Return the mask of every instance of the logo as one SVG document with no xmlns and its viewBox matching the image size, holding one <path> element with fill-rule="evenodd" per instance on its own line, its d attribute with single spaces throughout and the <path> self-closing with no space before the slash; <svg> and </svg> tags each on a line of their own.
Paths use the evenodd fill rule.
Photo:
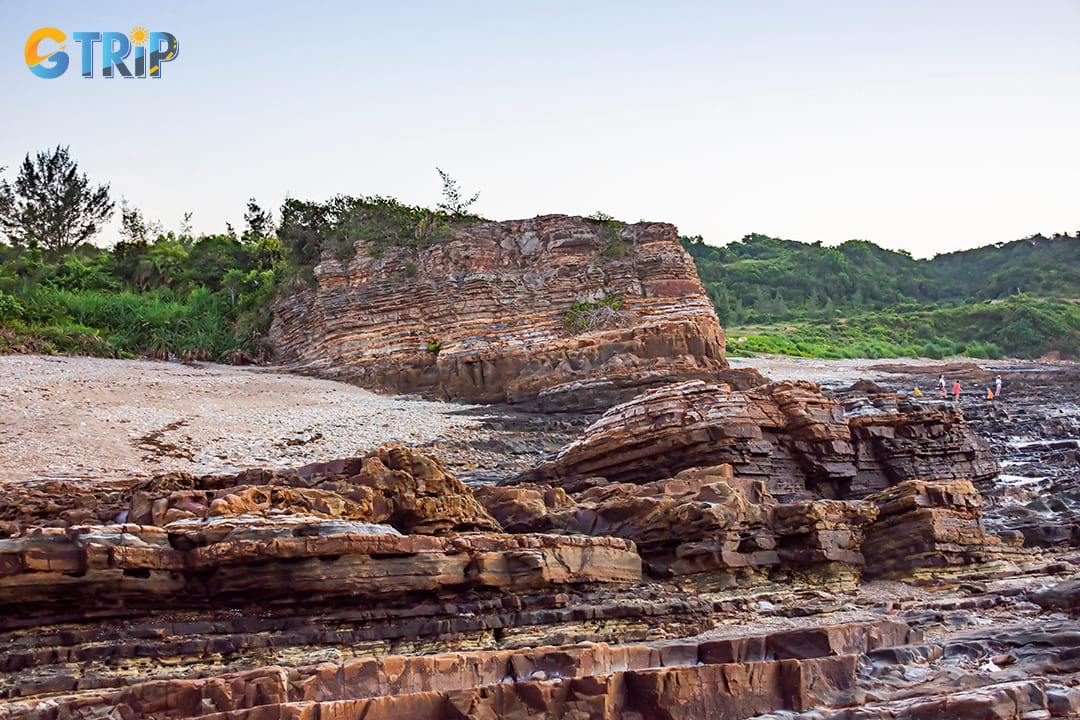
<svg viewBox="0 0 1080 720">
<path fill-rule="evenodd" d="M 179 53 L 178 41 L 173 34 L 165 32 L 148 32 L 145 27 L 137 26 L 127 34 L 115 32 L 74 32 L 71 39 L 79 45 L 77 54 L 81 60 L 81 74 L 83 78 L 94 78 L 95 58 L 99 59 L 102 77 L 112 78 L 118 75 L 125 78 L 161 78 L 162 64 L 175 60 Z M 28 37 L 25 48 L 25 59 L 29 70 L 39 77 L 49 79 L 60 77 L 68 68 L 70 61 L 66 43 L 68 37 L 58 28 L 44 27 L 36 30 Z"/>
</svg>

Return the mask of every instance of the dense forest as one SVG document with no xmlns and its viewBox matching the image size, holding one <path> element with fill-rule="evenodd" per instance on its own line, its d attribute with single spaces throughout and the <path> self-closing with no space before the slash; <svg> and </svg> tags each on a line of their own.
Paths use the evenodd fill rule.
<svg viewBox="0 0 1080 720">
<path fill-rule="evenodd" d="M 269 358 L 265 337 L 271 317 L 269 304 L 274 298 L 281 280 L 280 247 L 275 238 L 238 237 L 230 234 L 199 237 L 169 233 L 150 241 L 121 242 L 108 250 L 85 244 L 58 258 L 40 249 L 0 245 L 0 352 L 72 353 L 114 357 L 141 356 L 238 362 L 257 361 Z"/>
<path fill-rule="evenodd" d="M 1050 237 L 1038 236 L 920 260 L 856 239 L 832 248 L 754 234 L 723 247 L 708 246 L 700 237 L 683 238 L 683 245 L 693 254 L 703 283 L 725 327 L 734 328 L 741 342 L 729 342 L 729 353 L 775 352 L 826 357 L 948 356 L 952 355 L 1037 357 L 1049 353 L 1076 358 L 1080 350 L 1080 237 L 1064 233 Z"/>
</svg>

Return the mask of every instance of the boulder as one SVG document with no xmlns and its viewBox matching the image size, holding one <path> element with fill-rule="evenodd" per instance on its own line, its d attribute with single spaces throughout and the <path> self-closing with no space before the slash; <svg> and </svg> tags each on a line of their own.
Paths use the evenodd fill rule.
<svg viewBox="0 0 1080 720">
<path fill-rule="evenodd" d="M 866 561 L 865 573 L 868 577 L 885 578 L 926 577 L 938 572 L 974 564 L 1021 558 L 1025 554 L 1020 548 L 1005 546 L 998 538 L 987 535 L 982 518 L 982 498 L 969 481 L 934 482 L 909 480 L 867 498 L 878 510 L 877 520 L 866 528 L 862 548 Z"/>
<path fill-rule="evenodd" d="M 509 532 L 544 532 L 620 537 L 634 541 L 651 577 L 716 588 L 739 583 L 758 582 L 781 573 L 804 574 L 811 570 L 821 585 L 849 588 L 858 578 L 863 527 L 876 518 L 877 508 L 864 502 L 824 500 L 777 504 L 762 482 L 736 479 L 729 465 L 684 470 L 673 478 L 641 484 L 608 482 L 602 478 L 585 479 L 568 489 L 535 484 L 480 487 L 475 492 L 477 498 Z"/>
</svg>

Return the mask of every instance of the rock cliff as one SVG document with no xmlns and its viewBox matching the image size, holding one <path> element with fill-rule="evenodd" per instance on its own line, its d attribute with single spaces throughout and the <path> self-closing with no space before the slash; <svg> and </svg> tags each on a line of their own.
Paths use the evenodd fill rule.
<svg viewBox="0 0 1080 720">
<path fill-rule="evenodd" d="M 619 224 L 551 214 L 527 220 L 477 223 L 454 229 L 449 237 L 426 249 L 393 246 L 375 251 L 358 241 L 355 256 L 346 263 L 328 251 L 315 269 L 316 286 L 280 301 L 270 330 L 276 358 L 294 369 L 389 392 L 414 392 L 462 401 L 532 403 L 545 410 L 595 409 L 625 400 L 648 388 L 692 378 L 714 377 L 726 369 L 723 332 L 689 254 L 681 248 L 675 227 L 660 223 Z"/>
</svg>

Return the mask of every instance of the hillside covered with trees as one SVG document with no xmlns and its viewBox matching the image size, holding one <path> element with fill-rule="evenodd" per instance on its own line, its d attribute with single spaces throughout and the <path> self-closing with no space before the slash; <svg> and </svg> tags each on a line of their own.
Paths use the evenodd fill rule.
<svg viewBox="0 0 1080 720">
<path fill-rule="evenodd" d="M 373 256 L 396 244 L 419 249 L 439 242 L 459 226 L 481 220 L 468 212 L 478 196 L 464 194 L 451 177 L 436 167 L 443 184 L 443 201 L 435 210 L 405 205 L 391 198 L 338 196 L 322 203 L 286 199 L 278 222 L 252 199 L 248 204 L 243 231 L 194 236 L 188 213 L 178 230 L 167 231 L 121 200 L 121 240 L 108 249 L 90 244 L 117 209 L 108 184 L 93 185 L 63 146 L 25 157 L 13 181 L 0 179 L 0 321 L 0 352 L 81 353 L 108 356 L 147 356 L 243 362 L 268 359 L 266 336 L 276 298 L 314 284 L 313 268 L 325 251 L 347 260 L 360 242 Z M 754 234 L 723 247 L 707 245 L 701 237 L 683 238 L 724 326 L 730 330 L 729 355 L 769 352 L 824 357 L 967 356 L 1080 357 L 1080 238 L 1063 232 L 919 260 L 857 239 L 832 248 Z M 611 224 L 611 217 L 598 212 L 594 219 Z"/>
<path fill-rule="evenodd" d="M 919 260 L 859 239 L 828 247 L 754 234 L 723 247 L 708 246 L 700 237 L 683 238 L 683 244 L 694 256 L 702 281 L 723 323 L 746 341 L 729 344 L 729 353 L 772 352 L 829 357 L 945 356 L 963 354 L 980 357 L 1037 357 L 1051 352 L 1073 358 L 1080 354 L 1080 237 L 1062 232 L 1051 237 L 1039 236 Z"/>
</svg>

